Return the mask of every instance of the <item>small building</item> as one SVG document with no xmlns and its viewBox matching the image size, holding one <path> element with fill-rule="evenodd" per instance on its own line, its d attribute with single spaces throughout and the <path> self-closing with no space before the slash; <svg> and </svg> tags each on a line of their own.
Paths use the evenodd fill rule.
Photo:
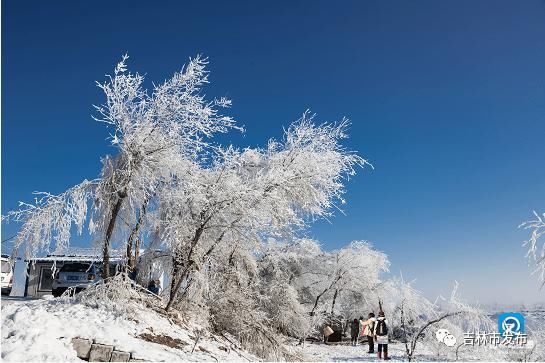
<svg viewBox="0 0 545 363">
<path fill-rule="evenodd" d="M 27 260 L 27 273 L 24 292 L 24 296 L 33 297 L 38 297 L 52 294 L 52 284 L 54 277 L 54 273 L 60 269 L 64 264 L 73 262 L 94 263 L 98 265 L 102 265 L 102 255 L 95 249 L 72 248 L 62 253 L 58 253 L 50 254 L 44 257 L 38 257 Z M 125 258 L 116 251 L 112 251 L 110 258 L 110 275 L 113 275 L 123 262 Z"/>
</svg>

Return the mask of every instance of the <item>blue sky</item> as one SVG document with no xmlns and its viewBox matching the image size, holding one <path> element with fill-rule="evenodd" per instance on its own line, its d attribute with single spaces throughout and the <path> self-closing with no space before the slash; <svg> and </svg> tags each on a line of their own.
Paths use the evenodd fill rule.
<svg viewBox="0 0 545 363">
<path fill-rule="evenodd" d="M 31 200 L 31 191 L 42 190 L 58 193 L 82 179 L 98 176 L 101 156 L 113 152 L 106 140 L 108 130 L 91 119 L 93 105 L 103 101 L 94 80 L 102 80 L 124 53 L 129 52 L 131 69 L 146 74 L 149 81 L 162 81 L 198 52 L 210 58 L 211 84 L 206 91 L 210 96 L 226 96 L 234 100 L 231 114 L 247 127 L 244 135 L 234 133 L 222 139 L 240 146 L 261 146 L 270 137 L 280 137 L 283 128 L 309 108 L 324 122 L 347 116 L 353 121 L 349 146 L 371 161 L 376 168 L 363 170 L 348 183 L 346 215 L 337 214 L 331 223 L 317 222 L 308 233 L 321 241 L 326 249 L 334 249 L 354 239 L 368 239 L 391 257 L 393 273 L 416 280 L 416 286 L 431 297 L 448 293 L 455 278 L 461 283 L 461 292 L 472 301 L 505 303 L 545 301 L 545 290 L 539 291 L 536 279 L 530 277 L 521 243 L 528 235 L 516 227 L 531 215 L 532 209 L 545 210 L 545 1 L 318 1 L 224 2 L 54 1 L 2 1 L 2 213 L 17 206 L 18 200 Z M 16 225 L 2 227 L 2 240 L 17 231 Z"/>
</svg>

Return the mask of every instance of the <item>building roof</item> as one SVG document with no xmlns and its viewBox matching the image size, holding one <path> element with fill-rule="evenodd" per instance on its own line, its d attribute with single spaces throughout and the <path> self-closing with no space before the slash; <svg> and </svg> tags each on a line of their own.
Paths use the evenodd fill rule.
<svg viewBox="0 0 545 363">
<path fill-rule="evenodd" d="M 61 261 L 65 262 L 69 261 L 96 262 L 102 261 L 102 253 L 99 249 L 81 248 L 70 248 L 60 252 L 59 251 L 49 254 L 44 257 L 34 257 L 27 260 L 30 262 L 45 262 L 52 261 L 50 262 Z M 124 256 L 120 252 L 116 250 L 112 250 L 110 254 L 110 262 L 118 262 L 123 260 Z"/>
</svg>

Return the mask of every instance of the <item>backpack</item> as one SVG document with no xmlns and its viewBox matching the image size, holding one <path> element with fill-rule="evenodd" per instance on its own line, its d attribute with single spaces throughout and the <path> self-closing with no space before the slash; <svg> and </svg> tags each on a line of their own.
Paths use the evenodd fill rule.
<svg viewBox="0 0 545 363">
<path fill-rule="evenodd" d="M 384 320 L 382 319 L 380 320 L 378 320 L 376 324 L 377 324 L 376 331 L 376 335 L 380 336 L 384 336 L 388 334 L 388 328 Z"/>
</svg>

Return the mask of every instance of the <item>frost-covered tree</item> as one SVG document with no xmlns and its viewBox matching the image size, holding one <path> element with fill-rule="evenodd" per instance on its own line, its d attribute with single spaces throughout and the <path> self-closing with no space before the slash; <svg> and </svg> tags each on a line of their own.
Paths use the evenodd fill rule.
<svg viewBox="0 0 545 363">
<path fill-rule="evenodd" d="M 309 313 L 308 306 L 304 305 L 298 290 L 297 280 L 310 271 L 305 271 L 304 266 L 308 266 L 312 260 L 322 253 L 320 247 L 315 240 L 305 239 L 298 239 L 289 243 L 285 243 L 274 240 L 269 241 L 258 261 L 258 268 L 260 279 L 260 288 L 262 295 L 268 297 L 264 302 L 264 308 L 270 318 L 270 323 L 278 331 L 286 335 L 299 338 L 304 338 L 310 334 L 315 326 L 314 320 Z"/>
<path fill-rule="evenodd" d="M 311 314 L 321 311 L 333 313 L 339 299 L 350 299 L 354 294 L 364 299 L 363 295 L 369 297 L 381 283 L 380 274 L 388 271 L 389 262 L 385 254 L 373 249 L 369 243 L 362 241 L 354 241 L 347 246 L 338 250 L 319 254 L 302 266 L 302 270 L 294 282 L 303 298 L 309 304 Z"/>
<path fill-rule="evenodd" d="M 179 183 L 177 188 L 168 189 L 161 195 L 160 220 L 158 227 L 162 241 L 173 253 L 173 268 L 170 300 L 167 309 L 171 307 L 181 286 L 189 280 L 191 274 L 206 265 L 208 260 L 227 255 L 236 250 L 255 250 L 267 236 L 291 235 L 295 230 L 305 228 L 313 219 L 330 215 L 335 202 L 343 203 L 344 179 L 354 174 L 354 167 L 366 163 L 358 155 L 344 149 L 340 142 L 346 135 L 347 123 L 314 125 L 311 115 L 305 113 L 302 118 L 288 128 L 282 141 L 270 140 L 267 148 L 238 150 L 233 148 L 220 149 L 209 167 L 196 167 L 190 170 L 195 182 L 187 184 Z"/>
<path fill-rule="evenodd" d="M 170 79 L 156 86 L 149 92 L 143 87 L 144 77 L 127 71 L 126 55 L 105 82 L 96 84 L 105 92 L 106 100 L 104 104 L 96 107 L 98 115 L 95 119 L 106 124 L 109 128 L 111 145 L 116 148 L 116 154 L 103 158 L 103 168 L 99 179 L 90 182 L 86 181 L 57 196 L 47 194 L 32 204 L 22 204 L 21 210 L 8 213 L 5 218 L 24 223 L 16 241 L 16 248 L 26 242 L 27 252 L 32 255 L 43 249 L 63 250 L 69 245 L 71 226 L 76 224 L 79 234 L 88 216 L 88 201 L 92 200 L 92 215 L 89 225 L 90 231 L 101 237 L 104 264 L 108 264 L 113 234 L 118 236 L 117 240 L 126 239 L 127 262 L 133 265 L 139 250 L 139 238 L 150 206 L 155 206 L 158 189 L 170 186 L 174 179 L 179 184 L 194 165 L 203 162 L 211 148 L 210 139 L 214 134 L 224 132 L 237 127 L 233 119 L 218 113 L 218 108 L 230 106 L 230 101 L 223 99 L 207 101 L 201 93 L 201 89 L 208 81 L 208 74 L 205 68 L 206 60 L 200 57 L 190 60 L 189 64 Z M 108 269 L 103 269 L 103 277 L 108 277 Z"/>
<path fill-rule="evenodd" d="M 322 252 L 316 241 L 305 239 L 297 239 L 290 242 L 270 240 L 261 248 L 255 260 L 255 254 L 240 248 L 234 249 L 228 258 L 228 264 L 223 266 L 223 272 L 214 273 L 208 284 L 211 298 L 210 306 L 216 307 L 211 314 L 216 325 L 220 321 L 228 322 L 235 318 L 237 324 L 224 325 L 223 329 L 247 337 L 242 340 L 259 338 L 263 342 L 275 340 L 279 333 L 301 339 L 320 331 L 322 321 L 325 317 L 321 311 L 312 311 L 316 295 L 306 302 L 302 287 L 318 284 L 324 286 L 330 283 L 332 277 L 322 271 L 316 274 L 314 263 L 322 256 L 337 256 L 345 263 L 344 267 L 351 270 L 338 281 L 336 286 L 342 293 L 337 293 L 337 299 L 343 303 L 343 296 L 352 296 L 352 289 L 362 294 L 371 295 L 381 282 L 377 275 L 386 269 L 388 263 L 385 255 L 372 249 L 369 243 L 358 241 L 353 242 L 348 246 L 333 253 Z M 322 307 L 329 307 L 332 301 L 328 300 Z M 267 356 L 272 357 L 279 352 L 269 352 Z M 209 265 L 208 272 L 217 271 Z M 239 326 L 241 320 L 246 322 L 243 327 Z"/>
<path fill-rule="evenodd" d="M 113 127 L 111 142 L 117 149 L 117 155 L 112 158 L 106 158 L 95 200 L 93 224 L 94 229 L 103 233 L 103 248 L 104 264 L 108 262 L 110 243 L 118 218 L 123 209 L 131 221 L 136 221 L 129 233 L 127 252 L 131 250 L 139 233 L 150 200 L 156 196 L 158 188 L 171 183 L 173 179 L 183 179 L 193 164 L 199 163 L 211 146 L 207 139 L 217 133 L 226 132 L 230 129 L 236 127 L 233 119 L 219 114 L 216 108 L 229 106 L 230 102 L 224 99 L 208 101 L 201 95 L 201 87 L 208 82 L 208 74 L 205 69 L 206 61 L 199 57 L 192 60 L 181 72 L 175 73 L 172 78 L 155 87 L 150 94 L 143 88 L 144 76 L 126 71 L 126 55 L 106 82 L 97 84 L 105 92 L 106 102 L 100 106 L 96 106 L 99 115 L 96 119 Z M 138 253 L 138 246 L 134 245 L 135 252 Z"/>
<path fill-rule="evenodd" d="M 441 297 L 434 304 L 423 296 L 408 283 L 400 279 L 392 279 L 388 288 L 391 292 L 389 299 L 385 301 L 386 309 L 392 316 L 391 323 L 396 329 L 393 334 L 405 344 L 405 355 L 409 361 L 413 361 L 419 344 L 437 348 L 438 354 L 447 354 L 446 346 L 436 339 L 435 332 L 437 328 L 445 329 L 451 334 L 460 338 L 467 331 L 485 331 L 492 326 L 490 319 L 477 307 L 469 305 L 461 300 L 458 293 L 458 284 L 456 283 L 449 300 Z"/>
<path fill-rule="evenodd" d="M 137 260 L 148 269 L 167 271 L 171 277 L 165 311 L 176 308 L 185 314 L 196 313 L 206 325 L 217 331 L 234 334 L 243 345 L 260 356 L 275 359 L 286 354 L 280 347 L 278 333 L 304 338 L 316 323 L 314 311 L 327 295 L 333 311 L 337 299 L 354 291 L 371 290 L 377 285 L 379 272 L 387 269 L 387 259 L 364 242 L 354 242 L 348 248 L 326 254 L 311 240 L 297 240 L 297 236 L 315 220 L 331 216 L 344 202 L 345 183 L 366 161 L 342 145 L 349 123 L 345 118 L 341 122 L 317 124 L 309 111 L 286 129 L 281 140 L 272 139 L 262 148 L 238 148 L 213 144 L 211 138 L 216 134 L 239 128 L 232 118 L 220 114 L 218 109 L 231 105 L 227 99 L 206 100 L 201 89 L 207 82 L 206 61 L 198 56 L 170 79 L 148 91 L 144 86 L 144 76 L 127 71 L 126 55 L 105 82 L 97 84 L 104 92 L 107 101 L 96 107 L 98 121 L 106 124 L 115 153 L 102 159 L 103 165 L 99 178 L 83 182 L 59 195 L 43 194 L 32 204 L 21 204 L 21 209 L 7 214 L 6 219 L 23 223 L 16 245 L 26 244 L 28 255 L 35 255 L 44 250 L 63 250 L 69 246 L 72 227 L 81 233 L 87 221 L 90 232 L 99 236 L 104 265 L 108 266 L 111 247 L 119 247 L 125 250 L 128 269 L 132 268 Z M 100 296 L 119 296 L 110 292 L 126 279 L 107 279 L 109 269 L 104 268 Z M 151 251 L 160 251 L 160 260 L 151 252 L 139 260 L 139 252 L 145 236 Z M 310 290 L 313 305 L 306 304 L 305 297 Z M 269 244 L 272 239 L 297 242 Z M 128 298 L 136 291 L 132 286 L 127 286 Z"/>
<path fill-rule="evenodd" d="M 535 265 L 534 273 L 538 274 L 542 288 L 545 284 L 545 243 L 539 240 L 545 233 L 545 212 L 541 215 L 534 211 L 535 219 L 523 223 L 519 226 L 522 228 L 531 230 L 531 237 L 522 245 L 528 249 L 527 256 L 530 264 Z"/>
<path fill-rule="evenodd" d="M 370 243 L 363 241 L 353 241 L 347 246 L 331 254 L 334 256 L 336 276 L 340 277 L 335 284 L 333 296 L 331 302 L 331 314 L 335 311 L 336 303 L 340 300 L 344 307 L 345 312 L 348 306 L 361 312 L 361 303 L 356 305 L 350 302 L 343 304 L 345 300 L 353 300 L 359 298 L 368 303 L 377 292 L 382 283 L 381 274 L 387 272 L 390 264 L 387 257 L 384 253 L 373 249 Z M 348 316 L 354 316 L 358 315 L 356 311 L 352 311 Z"/>
</svg>

